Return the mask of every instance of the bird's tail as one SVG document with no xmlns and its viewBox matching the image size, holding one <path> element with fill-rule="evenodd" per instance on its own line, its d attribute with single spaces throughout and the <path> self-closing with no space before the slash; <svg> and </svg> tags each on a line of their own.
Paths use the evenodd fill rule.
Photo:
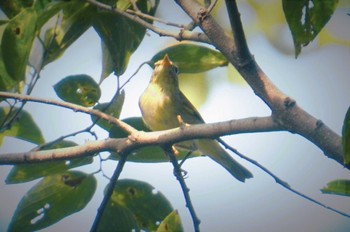
<svg viewBox="0 0 350 232">
<path fill-rule="evenodd" d="M 253 176 L 249 170 L 248 170 L 236 161 L 220 146 L 218 142 L 214 140 L 205 139 L 202 139 L 198 140 L 198 147 L 201 152 L 205 155 L 207 155 L 216 162 L 222 166 L 233 176 L 240 181 L 244 182 L 246 178 L 247 179 L 253 177 Z"/>
</svg>

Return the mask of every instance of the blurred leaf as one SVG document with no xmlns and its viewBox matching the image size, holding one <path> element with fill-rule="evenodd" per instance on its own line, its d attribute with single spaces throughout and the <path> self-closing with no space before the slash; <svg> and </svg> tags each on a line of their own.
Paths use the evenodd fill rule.
<svg viewBox="0 0 350 232">
<path fill-rule="evenodd" d="M 247 87 L 247 83 L 237 70 L 238 69 L 234 68 L 231 64 L 229 65 L 228 66 L 227 73 L 227 77 L 229 81 L 236 85 L 241 85 L 239 86 L 246 85 Z"/>
<path fill-rule="evenodd" d="M 207 71 L 214 68 L 222 66 L 227 66 L 228 62 L 226 58 L 219 52 L 211 49 L 207 47 L 201 46 L 194 44 L 179 44 L 167 48 L 159 52 L 151 58 L 152 65 L 157 61 L 162 59 L 167 54 L 172 62 L 173 62 L 178 66 L 180 73 L 195 73 Z"/>
<path fill-rule="evenodd" d="M 110 53 L 107 46 L 106 45 L 102 40 L 101 42 L 102 60 L 102 72 L 101 72 L 99 84 L 101 84 L 103 81 L 105 79 L 113 72 L 114 68 L 115 64 L 114 66 L 113 58 Z"/>
<path fill-rule="evenodd" d="M 83 1 L 70 1 L 66 2 L 61 2 L 53 3 L 49 5 L 47 10 L 43 12 L 40 16 L 40 23 L 43 24 L 50 18 L 60 10 L 59 17 L 62 17 L 62 19 L 58 19 L 58 24 L 52 27 L 46 31 L 44 39 L 44 44 L 47 54 L 44 61 L 45 65 L 53 61 L 61 56 L 69 46 L 79 38 L 92 24 L 92 18 L 96 12 L 95 8 Z"/>
<path fill-rule="evenodd" d="M 2 56 L 4 57 L 3 61 L 8 74 L 16 81 L 23 81 L 25 78 L 25 74 L 29 56 L 36 33 L 36 25 L 37 15 L 35 11 L 31 8 L 26 8 L 13 18 L 9 22 L 6 27 L 3 34 L 1 44 Z"/>
<path fill-rule="evenodd" d="M 289 0 L 282 0 L 283 8 L 287 22 L 291 31 L 294 43 L 296 57 L 300 54 L 301 48 L 309 44 L 313 40 L 326 24 L 329 20 L 334 12 L 338 3 L 338 0 L 331 1 L 317 0 L 305 0 L 301 1 Z"/>
<path fill-rule="evenodd" d="M 2 53 L 0 48 L 0 91 L 11 91 L 16 86 L 16 82 L 17 84 L 20 82 L 17 82 L 11 78 L 7 72 L 5 65 L 3 61 L 3 58 Z"/>
<path fill-rule="evenodd" d="M 177 211 L 178 210 L 174 210 L 162 221 L 157 230 L 157 232 L 179 232 L 183 231 L 183 227 L 182 226 L 180 217 Z"/>
<path fill-rule="evenodd" d="M 85 74 L 76 75 L 68 76 L 63 79 L 56 84 L 54 86 L 55 91 L 59 98 L 65 101 L 77 104 L 84 106 L 92 106 L 96 104 L 99 99 L 101 95 L 101 91 L 98 85 L 93 78 Z"/>
<path fill-rule="evenodd" d="M 92 163 L 93 159 L 92 157 L 85 157 L 65 161 L 64 160 L 45 162 L 46 163 L 26 164 L 20 164 L 13 167 L 5 180 L 6 184 L 14 184 L 26 182 L 42 177 L 62 172 L 73 168 Z M 60 148 L 76 146 L 77 144 L 71 141 L 62 140 L 52 145 L 47 147 L 41 150 L 57 149 Z"/>
<path fill-rule="evenodd" d="M 131 211 L 128 209 L 111 201 L 110 200 L 106 207 L 97 230 L 97 232 L 103 232 L 110 231 L 112 227 L 113 228 L 117 228 L 119 232 L 120 231 L 133 231 L 137 232 L 140 231 L 139 227 L 135 218 Z"/>
<path fill-rule="evenodd" d="M 9 128 L 3 128 L 0 132 L 0 145 L 2 144 L 4 136 L 8 136 L 13 137 L 37 144 L 42 144 L 44 143 L 44 139 L 41 132 L 39 128 L 34 121 L 29 113 L 23 110 L 21 110 L 17 117 L 10 126 Z M 0 107 L 0 122 L 2 122 L 6 119 L 8 114 L 10 110 L 8 107 Z M 12 112 L 16 112 L 19 108 L 14 108 Z"/>
<path fill-rule="evenodd" d="M 95 15 L 93 26 L 94 28 L 101 38 L 102 42 L 106 48 L 102 49 L 103 55 L 103 68 L 100 81 L 101 82 L 111 73 L 114 71 L 117 76 L 122 75 L 125 71 L 131 55 L 137 48 L 141 42 L 146 32 L 146 28 L 120 15 L 108 12 L 101 12 Z M 151 15 L 153 14 L 158 5 L 158 0 L 155 6 L 149 7 L 147 1 L 137 1 L 138 8 L 144 13 Z M 118 1 L 116 7 L 121 10 L 125 10 L 131 5 L 130 1 Z"/>
<path fill-rule="evenodd" d="M 327 186 L 322 189 L 321 190 L 322 193 L 339 195 L 346 196 L 350 196 L 350 180 L 335 180 L 328 183 Z"/>
<path fill-rule="evenodd" d="M 115 95 L 111 101 L 112 102 L 106 103 L 100 103 L 95 106 L 94 109 L 99 110 L 108 114 L 116 118 L 119 118 L 122 108 L 124 102 L 125 94 L 124 90 L 122 90 L 119 94 L 115 94 Z M 101 119 L 99 119 L 97 123 L 99 126 L 107 131 L 111 130 L 112 125 L 108 121 Z M 91 115 L 92 122 L 98 119 L 96 116 Z"/>
<path fill-rule="evenodd" d="M 77 171 L 72 171 L 46 177 L 34 186 L 24 195 L 16 209 L 8 229 L 10 231 L 22 231 L 20 232 L 38 230 L 47 227 L 66 217 L 83 209 L 91 199 L 96 189 L 96 180 L 94 176 L 85 174 Z"/>
<path fill-rule="evenodd" d="M 344 164 L 346 166 L 350 165 L 350 107 L 349 107 L 346 114 L 343 124 L 342 131 L 342 144 L 343 148 Z"/>
<path fill-rule="evenodd" d="M 128 157 L 128 161 L 146 163 L 169 162 L 169 158 L 165 155 L 162 149 L 158 146 L 148 146 L 133 151 Z M 136 129 L 142 131 L 149 131 L 149 130 L 144 123 L 141 117 L 133 117 L 122 120 Z M 116 126 L 112 126 L 110 130 L 109 137 L 114 138 L 124 138 L 128 135 L 121 129 Z M 180 160 L 184 158 L 188 154 L 188 150 L 186 150 L 176 147 L 180 153 L 176 156 Z M 115 160 L 119 160 L 119 155 L 116 153 L 111 153 L 110 159 Z M 197 151 L 192 151 L 190 158 L 196 157 L 201 155 L 201 153 Z"/>
<path fill-rule="evenodd" d="M 0 3 L 0 8 L 5 14 L 10 19 L 14 17 L 18 14 L 26 7 L 31 7 L 33 4 L 33 0 L 1 0 Z"/>
<path fill-rule="evenodd" d="M 203 104 L 204 104 L 208 96 L 209 88 L 209 84 L 206 77 L 206 73 L 202 72 L 203 73 L 194 73 L 196 74 L 188 73 L 184 73 L 179 75 L 179 85 L 181 90 L 190 101 L 196 108 L 198 108 Z"/>
<path fill-rule="evenodd" d="M 162 193 L 156 191 L 154 187 L 147 183 L 135 180 L 128 179 L 118 180 L 112 196 L 109 202 L 109 211 L 104 211 L 99 229 L 101 231 L 108 231 L 108 228 L 130 228 L 137 229 L 139 228 L 146 231 L 154 231 L 157 227 L 160 221 L 166 217 L 172 210 L 172 206 Z M 111 221 L 107 221 L 104 217 L 113 218 L 115 219 Z M 138 224 L 136 228 L 135 222 Z M 113 222 L 113 227 L 111 225 Z"/>
</svg>

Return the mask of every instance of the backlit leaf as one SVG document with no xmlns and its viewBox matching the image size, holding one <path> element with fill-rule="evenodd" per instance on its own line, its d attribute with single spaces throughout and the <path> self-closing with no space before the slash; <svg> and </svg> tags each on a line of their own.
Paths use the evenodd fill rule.
<svg viewBox="0 0 350 232">
<path fill-rule="evenodd" d="M 85 174 L 77 171 L 72 171 L 46 177 L 34 186 L 24 195 L 16 209 L 8 229 L 10 231 L 32 231 L 45 228 L 70 215 L 79 211 L 84 208 L 91 199 L 96 189 L 96 180 L 94 176 Z"/>
<path fill-rule="evenodd" d="M 338 3 L 338 0 L 329 1 L 319 0 L 304 0 L 300 1 L 290 0 L 282 0 L 284 13 L 293 37 L 296 58 L 300 54 L 301 48 L 309 44 L 318 34 L 326 24 L 329 20 L 334 12 Z"/>
<path fill-rule="evenodd" d="M 79 75 L 75 75 L 69 76 L 63 79 L 54 85 L 55 92 L 62 100 L 84 106 L 92 106 L 96 104 L 99 99 L 101 95 L 101 91 L 98 85 L 93 78 L 85 74 L 81 74 Z"/>
<path fill-rule="evenodd" d="M 339 195 L 348 196 L 350 196 L 350 180 L 335 180 L 328 183 L 327 186 L 322 189 L 321 188 L 322 193 Z"/>
<path fill-rule="evenodd" d="M 139 228 L 146 231 L 154 231 L 158 226 L 159 222 L 165 218 L 172 210 L 172 206 L 162 193 L 156 191 L 154 187 L 147 183 L 135 180 L 128 179 L 118 180 L 112 196 L 109 202 L 109 210 L 104 212 L 102 217 L 115 218 L 112 221 L 102 220 L 98 230 L 105 231 L 111 228 L 111 222 L 113 226 L 112 228 L 132 228 L 137 229 Z M 135 224 L 136 221 L 137 227 Z"/>
<path fill-rule="evenodd" d="M 111 73 L 114 71 L 117 76 L 122 75 L 125 71 L 131 55 L 137 48 L 141 42 L 146 32 L 146 28 L 120 15 L 109 12 L 100 12 L 94 17 L 93 27 L 99 35 L 106 49 L 102 49 L 103 55 L 103 61 L 104 63 L 100 82 Z M 152 15 L 154 12 L 158 5 L 158 0 L 155 6 L 149 7 L 149 6 L 147 1 L 137 1 L 138 8 L 144 13 Z M 116 7 L 121 10 L 124 10 L 131 5 L 130 1 L 118 1 Z"/>
<path fill-rule="evenodd" d="M 11 123 L 10 127 L 6 128 L 3 128 L 0 132 L 0 145 L 1 145 L 4 137 L 7 136 L 14 137 L 20 139 L 37 144 L 42 144 L 44 143 L 44 139 L 41 132 L 39 128 L 34 121 L 29 113 L 23 110 L 22 109 L 20 113 L 19 113 L 17 118 Z M 0 122 L 2 122 L 6 119 L 9 112 L 9 108 L 5 107 L 1 107 L 0 110 Z M 15 107 L 11 114 L 12 116 L 14 112 L 18 110 L 19 109 Z"/>
<path fill-rule="evenodd" d="M 19 82 L 12 79 L 7 72 L 3 59 L 1 49 L 0 50 L 0 91 L 10 91 L 15 88 L 16 84 L 20 83 Z"/>
<path fill-rule="evenodd" d="M 60 10 L 59 15 L 59 19 L 57 19 L 59 23 L 54 25 L 46 31 L 45 36 L 43 39 L 45 48 L 47 53 L 43 64 L 48 64 L 61 56 L 70 45 L 74 42 L 91 26 L 93 17 L 96 12 L 95 8 L 83 1 L 68 1 L 66 2 L 61 2 L 53 3 L 47 7 L 49 7 L 40 17 L 40 23 L 43 24 L 54 14 Z"/>
<path fill-rule="evenodd" d="M 20 164 L 13 167 L 5 180 L 6 184 L 13 184 L 27 182 L 42 177 L 62 172 L 80 166 L 92 163 L 93 158 L 89 156 L 90 157 L 85 157 L 64 161 L 64 160 L 45 162 L 46 163 L 24 164 Z M 54 149 L 75 146 L 78 144 L 70 141 L 62 140 L 49 146 L 42 150 Z"/>
<path fill-rule="evenodd" d="M 120 93 L 115 95 L 111 101 L 112 102 L 104 103 L 100 103 L 95 106 L 94 109 L 99 110 L 108 114 L 116 118 L 119 118 L 122 108 L 124 102 L 125 94 L 125 93 L 123 89 Z M 105 120 L 101 119 L 100 118 L 97 122 L 97 125 L 108 131 L 111 129 L 112 125 L 113 124 L 111 124 Z M 97 119 L 97 117 L 92 115 L 91 117 L 92 121 L 98 120 Z"/>
<path fill-rule="evenodd" d="M 98 232 L 102 232 L 109 231 L 111 227 L 112 228 L 118 228 L 119 231 L 133 231 L 137 232 L 140 231 L 137 221 L 133 214 L 128 208 L 121 205 L 117 204 L 112 201 L 109 201 L 106 207 L 97 230 Z"/>
<path fill-rule="evenodd" d="M 192 44 L 179 44 L 167 48 L 159 52 L 151 58 L 151 66 L 157 61 L 162 59 L 167 54 L 172 62 L 174 62 L 178 67 L 180 73 L 195 73 L 207 71 L 214 68 L 222 66 L 227 66 L 228 62 L 226 58 L 219 52 L 203 46 Z"/>
<path fill-rule="evenodd" d="M 178 210 L 174 210 L 162 221 L 157 230 L 157 232 L 179 232 L 183 231 L 183 227 L 182 226 L 180 217 L 177 211 Z"/>
<path fill-rule="evenodd" d="M 342 134 L 343 156 L 344 154 L 344 163 L 346 166 L 350 165 L 350 107 L 349 107 L 347 112 L 343 123 Z"/>
<path fill-rule="evenodd" d="M 36 25 L 37 15 L 35 11 L 31 8 L 26 8 L 13 18 L 9 22 L 6 27 L 4 31 L 1 43 L 2 56 L 4 57 L 3 61 L 5 65 L 7 72 L 13 80 L 18 81 L 23 81 L 25 78 L 25 74 L 29 56 L 36 33 Z"/>
</svg>

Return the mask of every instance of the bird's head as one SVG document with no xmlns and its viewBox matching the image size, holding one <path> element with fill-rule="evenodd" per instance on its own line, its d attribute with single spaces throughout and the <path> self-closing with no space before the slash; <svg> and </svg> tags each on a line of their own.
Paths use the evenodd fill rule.
<svg viewBox="0 0 350 232">
<path fill-rule="evenodd" d="M 174 86 L 178 87 L 178 67 L 175 65 L 173 63 L 169 58 L 167 54 L 166 54 L 163 59 L 156 62 L 155 61 L 154 67 L 154 71 L 151 79 L 151 83 L 155 83 L 160 85 L 163 87 L 169 87 Z"/>
</svg>

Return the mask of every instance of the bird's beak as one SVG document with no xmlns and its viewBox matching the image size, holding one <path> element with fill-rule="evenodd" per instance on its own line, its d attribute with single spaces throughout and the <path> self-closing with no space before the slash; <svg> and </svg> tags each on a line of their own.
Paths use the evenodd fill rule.
<svg viewBox="0 0 350 232">
<path fill-rule="evenodd" d="M 169 58 L 167 54 L 166 54 L 161 62 L 161 65 L 164 67 L 168 67 L 172 65 L 172 63 Z"/>
</svg>

